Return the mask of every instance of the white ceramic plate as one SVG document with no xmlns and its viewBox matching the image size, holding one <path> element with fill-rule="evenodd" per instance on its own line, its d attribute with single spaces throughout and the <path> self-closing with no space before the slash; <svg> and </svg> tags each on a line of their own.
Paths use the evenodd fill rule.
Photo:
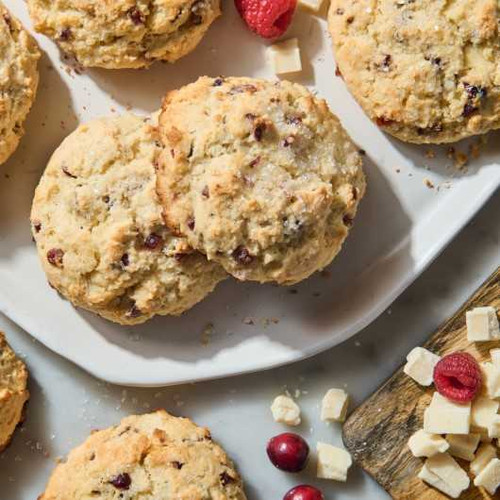
<svg viewBox="0 0 500 500">
<path fill-rule="evenodd" d="M 148 71 L 118 71 L 90 70 L 81 75 L 67 69 L 52 41 L 37 35 L 45 54 L 41 63 L 42 80 L 39 95 L 27 124 L 27 133 L 18 152 L 0 171 L 0 309 L 47 346 L 100 378 L 118 384 L 152 386 L 201 380 L 260 370 L 302 359 L 340 343 L 374 320 L 428 265 L 500 185 L 500 134 L 490 134 L 487 147 L 465 172 L 457 172 L 446 155 L 447 149 L 409 146 L 383 135 L 364 115 L 336 75 L 324 18 L 300 12 L 289 34 L 299 36 L 305 71 L 294 79 L 311 87 L 327 99 L 354 139 L 367 153 L 366 172 L 370 183 L 352 234 L 328 273 L 315 276 L 292 289 L 225 281 L 207 300 L 180 318 L 158 318 L 145 325 L 131 328 L 120 327 L 76 309 L 50 289 L 38 263 L 28 220 L 33 191 L 51 152 L 79 122 L 128 109 L 147 114 L 157 109 L 165 92 L 194 80 L 201 75 L 246 75 L 273 78 L 265 60 L 265 43 L 243 28 L 231 2 L 226 2 L 224 16 L 211 29 L 208 36 L 195 52 L 175 65 L 158 64 Z M 8 7 L 30 27 L 24 2 L 5 0 Z M 461 143 L 456 148 L 467 152 L 468 143 Z M 202 333 L 213 323 L 209 338 Z M 436 187 L 425 186 L 427 178 Z"/>
</svg>

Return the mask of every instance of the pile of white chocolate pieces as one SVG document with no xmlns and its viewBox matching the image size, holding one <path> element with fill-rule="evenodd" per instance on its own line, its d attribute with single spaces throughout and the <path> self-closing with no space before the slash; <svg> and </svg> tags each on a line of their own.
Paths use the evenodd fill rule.
<svg viewBox="0 0 500 500">
<path fill-rule="evenodd" d="M 497 448 L 500 444 L 500 416 L 498 412 L 500 405 L 500 348 L 490 350 L 491 361 L 480 363 L 483 379 L 481 392 L 472 402 L 461 404 L 450 401 L 437 392 L 434 393 L 431 403 L 425 411 L 423 429 L 415 433 L 410 439 L 408 445 L 414 457 L 427 458 L 418 477 L 433 487 L 453 498 L 458 498 L 470 485 L 469 474 L 456 462 L 455 457 L 470 463 L 469 470 L 475 486 L 484 488 L 493 496 L 500 486 L 500 461 L 497 456 Z M 500 331 L 496 310 L 492 307 L 480 307 L 466 313 L 467 337 L 470 342 L 483 342 L 500 341 Z M 440 357 L 423 348 L 417 347 L 409 353 L 404 372 L 421 385 L 430 386 L 433 382 L 433 371 Z M 492 444 L 495 438 L 497 446 Z"/>
</svg>

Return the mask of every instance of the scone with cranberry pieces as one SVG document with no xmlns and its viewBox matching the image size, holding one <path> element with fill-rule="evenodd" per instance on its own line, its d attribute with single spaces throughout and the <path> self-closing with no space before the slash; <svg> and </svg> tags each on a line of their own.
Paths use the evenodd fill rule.
<svg viewBox="0 0 500 500">
<path fill-rule="evenodd" d="M 94 0 L 28 0 L 29 10 L 36 30 L 54 39 L 63 51 L 76 59 L 78 63 L 86 67 L 99 67 L 113 69 L 146 67 L 157 61 L 174 62 L 196 48 L 212 23 L 220 14 L 220 0 L 116 0 L 112 1 Z"/>
<path fill-rule="evenodd" d="M 155 315 L 178 315 L 189 309 L 207 295 L 226 275 L 219 265 L 208 262 L 202 254 L 192 250 L 185 238 L 172 234 L 163 223 L 162 210 L 156 194 L 155 162 L 158 148 L 155 128 L 148 120 L 130 114 L 117 118 L 104 118 L 82 125 L 63 141 L 50 160 L 35 193 L 31 216 L 32 229 L 41 262 L 51 285 L 76 306 L 92 311 L 109 320 L 123 324 L 140 324 Z"/>
<path fill-rule="evenodd" d="M 23 125 L 35 99 L 39 80 L 37 65 L 40 57 L 40 52 L 35 41 L 16 18 L 4 6 L 0 1 L 0 164 L 4 163 L 16 149 L 24 132 Z"/>
<path fill-rule="evenodd" d="M 184 235 L 190 244 L 238 279 L 289 285 L 302 280 L 328 265 L 340 250 L 348 234 L 365 189 L 361 155 L 325 102 L 300 85 L 284 81 L 274 82 L 245 78 L 214 78 L 202 77 L 198 81 L 168 95 L 164 101 L 159 128 L 164 147 L 158 163 L 158 190 L 164 209 L 167 224 L 174 231 Z"/>
<path fill-rule="evenodd" d="M 213 441 L 209 431 L 196 425 L 186 418 L 177 418 L 162 410 L 149 414 L 127 417 L 117 426 L 93 433 L 85 442 L 70 453 L 66 461 L 57 466 L 39 500 L 86 500 L 92 498 L 107 500 L 246 500 L 241 479 L 223 449 Z"/>
<path fill-rule="evenodd" d="M 333 41 L 338 68 L 349 89 L 373 121 L 385 131 L 404 141 L 416 143 L 448 143 L 500 128 L 500 6 L 498 0 L 452 0 L 448 1 L 422 0 L 414 1 L 332 0 L 329 13 L 329 26 Z"/>
<path fill-rule="evenodd" d="M 23 419 L 25 405 L 30 396 L 27 388 L 28 372 L 25 365 L 16 355 L 7 342 L 4 334 L 0 331 L 0 451 L 4 450 L 8 445 L 17 426 Z"/>
</svg>

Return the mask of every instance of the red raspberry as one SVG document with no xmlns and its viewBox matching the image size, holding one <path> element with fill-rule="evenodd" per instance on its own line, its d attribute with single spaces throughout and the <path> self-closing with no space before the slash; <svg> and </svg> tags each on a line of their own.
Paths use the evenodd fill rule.
<svg viewBox="0 0 500 500">
<path fill-rule="evenodd" d="M 276 38 L 284 34 L 288 28 L 292 20 L 294 12 L 296 8 L 297 0 L 235 0 L 236 7 L 240 15 L 250 29 L 262 37 L 271 39 Z"/>
<path fill-rule="evenodd" d="M 444 357 L 435 365 L 433 376 L 435 385 L 437 390 L 441 395 L 454 402 L 463 403 L 469 402 L 473 400 L 481 387 L 482 379 L 482 375 L 479 365 L 473 356 L 465 352 L 457 352 Z"/>
</svg>

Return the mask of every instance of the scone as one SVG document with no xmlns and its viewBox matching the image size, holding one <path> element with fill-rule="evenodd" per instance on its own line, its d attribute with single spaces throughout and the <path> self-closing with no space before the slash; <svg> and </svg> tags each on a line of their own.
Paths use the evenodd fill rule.
<svg viewBox="0 0 500 500">
<path fill-rule="evenodd" d="M 360 201 L 366 189 L 360 154 L 324 101 L 315 97 L 305 87 L 287 82 L 271 82 L 246 78 L 204 78 L 169 94 L 164 101 L 159 129 L 164 146 L 158 165 L 158 191 L 163 204 L 167 224 L 175 232 L 185 235 L 189 243 L 238 279 L 291 284 L 300 281 L 329 264 L 339 251 L 348 233 Z"/>
<path fill-rule="evenodd" d="M 188 419 L 173 417 L 162 409 L 154 413 L 124 418 L 118 426 L 93 433 L 85 442 L 70 453 L 66 462 L 57 466 L 39 500 L 86 500 L 93 497 L 102 500 L 122 499 L 137 500 L 246 500 L 241 479 L 223 449 L 213 441 L 208 430 L 197 426 Z"/>
<path fill-rule="evenodd" d="M 36 190 L 31 215 L 32 229 L 42 264 L 50 284 L 75 305 L 92 311 L 110 320 L 124 324 L 142 323 L 154 315 L 177 315 L 190 308 L 208 294 L 225 275 L 220 267 L 189 247 L 185 238 L 175 236 L 165 227 L 155 189 L 156 183 L 154 165 L 157 148 L 155 137 L 156 129 L 146 120 L 130 114 L 117 118 L 100 119 L 81 126 L 63 141 L 52 157 Z"/>
<path fill-rule="evenodd" d="M 448 143 L 500 127 L 500 37 L 499 32 L 500 8 L 497 0 L 454 0 L 450 1 L 420 0 L 416 1 L 332 0 L 329 13 L 329 27 L 333 41 L 338 68 L 350 90 L 369 116 L 385 131 L 405 141 L 417 143 Z"/>
<path fill-rule="evenodd" d="M 8 344 L 3 333 L 0 331 L 0 451 L 6 448 L 9 443 L 17 425 L 23 420 L 23 412 L 25 404 L 29 398 L 29 393 L 27 389 L 28 372 L 24 363 L 17 357 Z"/>
<path fill-rule="evenodd" d="M 23 124 L 35 98 L 39 79 L 37 65 L 40 55 L 37 44 L 16 18 L 10 14 L 0 1 L 0 164 L 4 163 L 16 149 L 24 133 Z"/>
<path fill-rule="evenodd" d="M 220 15 L 220 0 L 117 0 L 113 1 L 93 0 L 28 0 L 29 11 L 37 31 L 54 39 L 64 51 L 72 56 L 82 65 L 87 67 L 120 68 L 137 68 L 146 67 L 158 60 L 174 62 L 190 52 L 197 46 L 214 20 Z"/>
</svg>

